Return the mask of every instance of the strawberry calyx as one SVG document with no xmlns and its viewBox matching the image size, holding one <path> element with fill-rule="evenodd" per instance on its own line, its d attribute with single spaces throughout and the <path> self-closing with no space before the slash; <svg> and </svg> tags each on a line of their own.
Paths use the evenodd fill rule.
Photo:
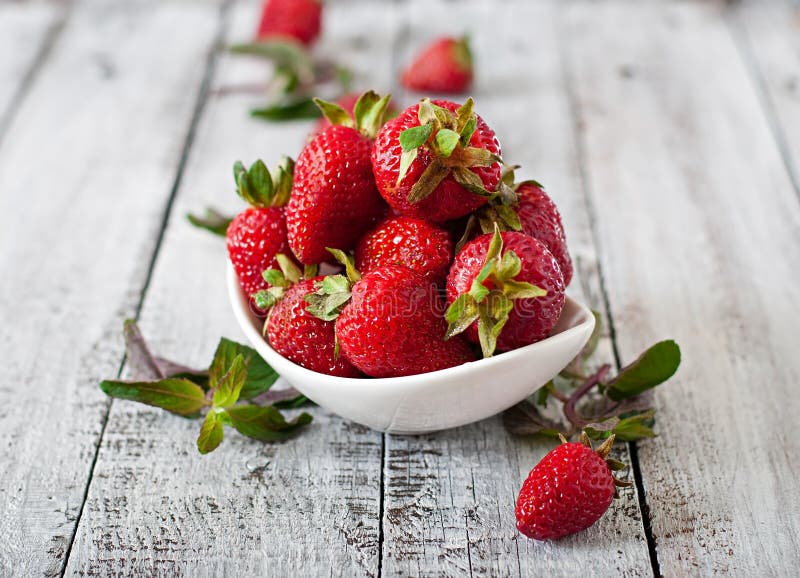
<svg viewBox="0 0 800 578">
<path fill-rule="evenodd" d="M 457 39 L 456 39 L 452 46 L 452 53 L 453 59 L 458 65 L 461 71 L 472 73 L 473 67 L 473 58 L 468 36 L 465 35 Z"/>
<path fill-rule="evenodd" d="M 257 208 L 282 207 L 287 203 L 290 197 L 293 183 L 294 161 L 288 157 L 283 157 L 277 168 L 272 173 L 260 159 L 256 161 L 247 169 L 241 161 L 237 161 L 234 165 L 233 171 L 238 195 L 250 205 Z"/>
<path fill-rule="evenodd" d="M 305 308 L 310 314 L 325 321 L 332 321 L 336 319 L 350 299 L 352 286 L 361 279 L 361 275 L 355 268 L 353 257 L 338 249 L 326 248 L 345 269 L 344 273 L 329 275 L 316 282 L 316 291 L 305 296 L 305 300 L 309 305 Z"/>
<path fill-rule="evenodd" d="M 270 309 L 281 299 L 288 288 L 304 279 L 309 279 L 317 275 L 317 265 L 308 265 L 301 271 L 291 258 L 283 254 L 278 254 L 274 257 L 278 262 L 280 269 L 269 269 L 264 271 L 262 275 L 265 281 L 271 286 L 267 289 L 253 293 L 252 298 L 255 304 L 259 309 L 266 310 Z"/>
<path fill-rule="evenodd" d="M 355 103 L 354 110 L 352 115 L 340 105 L 317 98 L 312 99 L 331 124 L 345 126 L 356 129 L 369 139 L 374 139 L 382 126 L 391 97 L 390 93 L 382 97 L 374 91 L 370 90 L 362 94 Z"/>
<path fill-rule="evenodd" d="M 593 448 L 589 435 L 585 431 L 581 431 L 578 442 L 593 451 L 606 462 L 611 472 L 615 488 L 614 498 L 619 498 L 618 488 L 632 486 L 633 482 L 627 482 L 614 477 L 613 472 L 620 471 L 628 467 L 626 464 L 613 458 L 608 458 L 616 437 L 613 433 L 607 438 L 603 442 L 597 449 Z M 570 443 L 564 435 L 559 432 L 558 436 L 562 444 Z"/>
<path fill-rule="evenodd" d="M 449 325 L 444 339 L 449 339 L 465 330 L 476 321 L 478 322 L 478 335 L 484 358 L 492 356 L 496 348 L 497 340 L 514 307 L 514 300 L 540 297 L 547 294 L 546 290 L 526 282 L 515 280 L 521 269 L 521 260 L 513 250 L 503 251 L 503 242 L 499 227 L 495 227 L 493 237 L 487 251 L 483 267 L 473 281 L 468 292 L 458 296 L 448 308 L 444 316 Z"/>
<path fill-rule="evenodd" d="M 500 157 L 484 149 L 468 146 L 477 126 L 477 117 L 474 111 L 474 101 L 471 97 L 454 113 L 433 103 L 427 98 L 421 100 L 418 109 L 419 125 L 407 129 L 400 133 L 399 138 L 402 152 L 397 184 L 401 183 L 422 147 L 434 154 L 434 159 L 425 169 L 408 194 L 408 202 L 417 203 L 428 197 L 444 179 L 451 175 L 462 187 L 483 197 L 492 198 L 497 194 L 487 190 L 479 176 L 468 168 L 475 167 L 486 167 L 502 161 Z"/>
<path fill-rule="evenodd" d="M 500 180 L 493 195 L 485 206 L 472 213 L 467 221 L 463 235 L 456 245 L 456 251 L 460 250 L 477 229 L 484 234 L 491 233 L 497 225 L 501 232 L 510 231 L 522 231 L 522 225 L 517 212 L 519 197 L 517 192 L 521 186 L 531 184 L 543 190 L 545 186 L 533 179 L 529 179 L 519 182 L 514 181 L 514 172 L 520 165 L 505 165 Z"/>
</svg>

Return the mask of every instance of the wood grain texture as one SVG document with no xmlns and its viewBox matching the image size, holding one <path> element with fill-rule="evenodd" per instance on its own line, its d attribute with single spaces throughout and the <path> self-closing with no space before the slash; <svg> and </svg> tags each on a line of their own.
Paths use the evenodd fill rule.
<svg viewBox="0 0 800 578">
<path fill-rule="evenodd" d="M 639 454 L 661 572 L 666 575 L 792 575 L 800 563 L 800 497 L 795 460 L 800 448 L 793 428 L 800 406 L 796 393 L 800 364 L 796 351 L 796 315 L 800 308 L 796 269 L 800 259 L 800 208 L 755 89 L 724 19 L 722 3 L 640 3 L 580 3 L 571 7 L 565 34 L 576 85 L 591 192 L 596 208 L 603 266 L 622 359 L 629 360 L 655 338 L 675 337 L 684 350 L 684 362 L 677 377 L 657 395 L 659 438 L 640 445 Z"/>
<path fill-rule="evenodd" d="M 749 0 L 737 4 L 730 19 L 745 56 L 753 68 L 751 75 L 763 92 L 764 104 L 770 117 L 772 129 L 784 155 L 785 161 L 792 176 L 795 188 L 800 196 L 800 5 L 786 0 L 767 2 Z"/>
<path fill-rule="evenodd" d="M 0 574 L 22 576 L 61 573 L 108 404 L 97 386 L 99 377 L 117 374 L 123 349 L 117 336 L 123 319 L 134 313 L 185 136 L 206 53 L 216 26 L 216 9 L 206 6 L 176 8 L 174 1 L 133 3 L 120 12 L 101 5 L 76 5 L 55 50 L 35 80 L 9 128 L 0 158 L 0 270 L 3 276 L 0 304 L 3 379 L 0 388 L 0 464 L 0 531 L 4 541 L 0 551 Z"/>
<path fill-rule="evenodd" d="M 200 425 L 128 402 L 114 402 L 67 574 L 146 576 L 258 576 L 374 576 L 378 574 L 382 435 L 313 408 L 314 423 L 298 437 L 285 443 L 265 444 L 229 432 L 220 449 L 201 457 L 194 446 Z M 305 141 L 312 122 L 265 123 L 248 118 L 247 109 L 262 104 L 263 97 L 240 88 L 267 78 L 269 71 L 262 62 L 221 54 L 212 88 L 212 98 L 204 111 L 142 312 L 141 327 L 159 353 L 197 365 L 207 364 L 221 335 L 244 342 L 230 308 L 225 288 L 225 241 L 190 227 L 183 216 L 211 204 L 230 213 L 243 207 L 234 190 L 231 168 L 237 158 L 249 163 L 259 157 L 272 166 L 284 153 L 296 156 Z M 354 70 L 358 85 L 382 87 L 387 84 L 394 25 L 382 6 L 363 7 L 360 20 L 353 20 L 348 2 L 326 6 L 328 31 L 318 48 L 322 54 L 340 54 Z M 247 41 L 255 26 L 258 2 L 237 3 L 231 13 L 228 41 Z"/>
<path fill-rule="evenodd" d="M 515 498 L 528 472 L 556 443 L 513 438 L 505 430 L 497 417 L 473 425 L 422 437 L 386 436 L 383 572 L 388 576 L 501 576 L 650 575 L 650 564 L 635 489 L 629 488 L 601 521 L 590 530 L 554 544 L 533 542 L 516 533 L 514 514 Z M 557 3 L 512 2 L 503 12 L 486 2 L 460 2 L 456 12 L 448 2 L 413 2 L 406 8 L 410 38 L 398 61 L 402 64 L 426 41 L 442 33 L 470 33 L 477 60 L 476 110 L 497 130 L 507 161 L 524 165 L 519 177 L 535 177 L 545 184 L 562 211 L 577 272 L 569 293 L 602 311 L 602 297 L 573 134 L 574 128 L 560 55 Z M 598 352 L 605 361 L 612 361 L 610 341 L 606 336 Z M 621 446 L 619 457 L 629 463 L 627 451 Z M 522 24 L 536 22 L 536 35 Z M 615 546 L 609 549 L 609 535 Z"/>
<path fill-rule="evenodd" d="M 65 7 L 53 4 L 34 4 L 0 3 L 0 143 L 2 143 L 3 134 L 33 77 L 42 57 L 46 53 L 47 43 L 53 39 L 61 20 L 66 12 Z"/>
</svg>

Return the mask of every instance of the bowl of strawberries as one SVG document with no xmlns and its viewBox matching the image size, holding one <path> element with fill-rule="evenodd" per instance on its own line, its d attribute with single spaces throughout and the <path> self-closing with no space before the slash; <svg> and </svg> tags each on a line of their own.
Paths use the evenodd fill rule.
<svg viewBox="0 0 800 578">
<path fill-rule="evenodd" d="M 549 381 L 578 354 L 591 335 L 596 320 L 589 309 L 564 294 L 573 274 L 561 219 L 555 204 L 536 181 L 514 182 L 514 167 L 504 165 L 496 133 L 475 113 L 472 98 L 462 104 L 424 99 L 384 124 L 383 116 L 390 100 L 368 91 L 357 101 L 352 114 L 332 103 L 317 102 L 332 125 L 312 137 L 295 162 L 285 159 L 272 173 L 259 160 L 249 168 L 237 162 L 234 171 L 238 194 L 252 206 L 235 217 L 227 229 L 229 297 L 238 322 L 255 349 L 286 381 L 318 404 L 346 418 L 383 432 L 420 433 L 455 427 L 489 417 L 523 400 Z"/>
</svg>

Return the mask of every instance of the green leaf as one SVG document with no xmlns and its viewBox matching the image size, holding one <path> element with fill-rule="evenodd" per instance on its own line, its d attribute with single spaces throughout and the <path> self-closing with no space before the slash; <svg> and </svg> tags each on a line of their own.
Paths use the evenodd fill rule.
<svg viewBox="0 0 800 578">
<path fill-rule="evenodd" d="M 462 166 L 457 166 L 452 168 L 452 174 L 455 181 L 468 191 L 483 197 L 490 198 L 494 197 L 493 193 L 489 191 L 483 186 L 483 182 L 480 177 L 470 170 Z"/>
<path fill-rule="evenodd" d="M 490 166 L 496 163 L 502 163 L 502 158 L 495 154 L 487 150 L 474 147 L 467 147 L 461 150 L 460 149 L 459 159 L 461 166 L 468 167 Z"/>
<path fill-rule="evenodd" d="M 457 130 L 463 134 L 464 128 L 468 125 L 470 121 L 474 122 L 476 118 L 474 114 L 474 100 L 470 97 L 456 110 L 457 124 Z"/>
<path fill-rule="evenodd" d="M 245 382 L 247 374 L 247 368 L 243 354 L 238 354 L 233 361 L 224 375 L 217 381 L 211 383 L 215 388 L 213 399 L 213 403 L 214 407 L 220 407 L 224 408 L 232 405 L 238 401 L 240 394 Z"/>
<path fill-rule="evenodd" d="M 446 166 L 438 160 L 434 160 L 425 169 L 410 191 L 407 198 L 408 202 L 415 204 L 427 198 L 451 172 L 450 168 Z"/>
<path fill-rule="evenodd" d="M 359 98 L 354 107 L 354 115 L 357 127 L 363 134 L 369 138 L 374 138 L 382 125 L 387 108 L 391 99 L 391 94 L 381 97 L 373 91 L 368 91 Z"/>
<path fill-rule="evenodd" d="M 215 353 L 213 361 L 209 370 L 209 381 L 212 387 L 221 379 L 231 366 L 235 358 L 240 355 L 244 358 L 246 369 L 246 379 L 239 395 L 240 399 L 250 399 L 270 389 L 279 376 L 275 370 L 260 357 L 256 351 L 248 346 L 232 341 L 226 338 L 221 338 Z"/>
<path fill-rule="evenodd" d="M 296 99 L 263 107 L 254 109 L 249 112 L 252 117 L 273 122 L 279 122 L 320 118 L 321 113 L 314 101 L 308 98 Z"/>
<path fill-rule="evenodd" d="M 434 106 L 429 98 L 424 98 L 420 100 L 418 108 L 418 118 L 420 125 L 425 125 L 431 123 L 436 124 L 438 121 L 434 108 Z"/>
<path fill-rule="evenodd" d="M 326 247 L 326 250 L 335 258 L 337 262 L 344 266 L 346 274 L 348 280 L 353 284 L 361 279 L 360 273 L 355 268 L 354 257 L 338 249 Z"/>
<path fill-rule="evenodd" d="M 208 231 L 216 235 L 226 237 L 227 230 L 232 218 L 222 214 L 212 208 L 207 208 L 205 212 L 205 216 L 200 216 L 189 213 L 187 216 L 188 221 L 194 226 Z"/>
<path fill-rule="evenodd" d="M 545 408 L 547 407 L 548 401 L 551 391 L 554 386 L 553 381 L 551 380 L 541 388 L 540 388 L 536 394 L 536 405 Z"/>
<path fill-rule="evenodd" d="M 634 441 L 645 438 L 651 438 L 656 436 L 652 428 L 655 409 L 644 412 L 620 419 L 612 431 L 617 437 L 617 439 L 624 441 Z"/>
<path fill-rule="evenodd" d="M 419 149 L 415 148 L 407 151 L 404 151 L 401 155 L 400 165 L 398 173 L 398 178 L 396 184 L 397 186 L 402 182 L 406 175 L 410 167 L 418 155 L 418 150 Z"/>
<path fill-rule="evenodd" d="M 283 272 L 277 269 L 268 269 L 262 273 L 262 277 L 267 283 L 273 287 L 287 288 L 291 285 L 286 278 Z"/>
<path fill-rule="evenodd" d="M 488 267 L 491 271 L 492 264 L 491 263 L 484 266 L 478 277 L 475 278 L 472 283 L 468 295 L 477 303 L 481 303 L 491 291 L 486 286 L 482 284 L 482 279 L 479 278 Z"/>
<path fill-rule="evenodd" d="M 322 288 L 327 294 L 342 293 L 350 292 L 350 283 L 348 279 L 341 275 L 328 275 L 322 281 Z"/>
<path fill-rule="evenodd" d="M 196 443 L 198 449 L 201 454 L 206 454 L 216 449 L 222 441 L 224 436 L 223 426 L 218 413 L 212 410 L 207 414 L 202 426 Z"/>
<path fill-rule="evenodd" d="M 465 294 L 460 294 L 448 308 L 445 314 L 445 318 L 448 323 L 448 328 L 444 339 L 448 339 L 462 332 L 474 322 L 479 316 L 477 303 L 471 295 Z"/>
<path fill-rule="evenodd" d="M 235 54 L 242 54 L 260 57 L 273 61 L 278 68 L 289 71 L 298 78 L 299 82 L 306 84 L 314 81 L 314 67 L 310 52 L 297 42 L 277 40 L 266 40 L 253 43 L 232 45 L 229 50 Z"/>
<path fill-rule="evenodd" d="M 311 402 L 307 397 L 301 394 L 294 397 L 281 400 L 277 401 L 272 404 L 273 407 L 283 409 L 295 409 L 310 404 Z"/>
<path fill-rule="evenodd" d="M 102 391 L 111 397 L 139 402 L 148 405 L 161 408 L 182 416 L 192 416 L 197 413 L 208 404 L 205 393 L 201 387 L 187 379 L 179 378 L 169 378 L 156 381 L 129 381 L 107 380 L 101 382 L 100 387 Z"/>
<path fill-rule="evenodd" d="M 496 273 L 498 278 L 504 280 L 509 280 L 514 278 L 521 270 L 521 261 L 517 255 L 513 250 L 508 250 L 502 256 L 501 261 Z"/>
<path fill-rule="evenodd" d="M 427 123 L 422 125 L 409 128 L 401 132 L 399 136 L 399 139 L 401 147 L 404 152 L 410 151 L 416 149 L 426 143 L 433 131 L 433 127 L 431 123 Z"/>
<path fill-rule="evenodd" d="M 349 300 L 351 295 L 350 291 L 351 283 L 344 275 L 328 275 L 323 280 L 316 283 L 317 290 L 304 296 L 304 300 L 309 304 L 305 310 L 310 314 L 325 321 L 334 321 L 339 315 L 343 307 Z"/>
<path fill-rule="evenodd" d="M 498 227 L 496 225 L 495 230 L 492 239 L 488 248 L 487 253 L 485 259 L 485 263 L 488 263 L 493 260 L 501 256 L 503 245 L 503 240 Z"/>
<path fill-rule="evenodd" d="M 459 140 L 459 144 L 463 147 L 467 147 L 476 129 L 477 122 L 475 117 L 471 117 L 466 123 L 460 133 Z"/>
<path fill-rule="evenodd" d="M 521 282 L 513 280 L 503 282 L 503 290 L 509 299 L 520 299 L 541 297 L 547 295 L 547 291 L 539 287 L 526 282 Z"/>
<path fill-rule="evenodd" d="M 264 441 L 282 440 L 292 436 L 297 430 L 311 422 L 313 418 L 307 413 L 303 413 L 294 420 L 287 422 L 279 410 L 272 406 L 236 405 L 226 409 L 224 416 L 225 423 L 232 426 L 244 436 Z"/>
<path fill-rule="evenodd" d="M 303 275 L 302 271 L 299 268 L 294 262 L 294 261 L 284 254 L 278 253 L 275 257 L 279 265 L 285 279 L 290 284 L 294 284 L 299 282 Z"/>
<path fill-rule="evenodd" d="M 437 132 L 435 139 L 437 150 L 440 155 L 444 157 L 449 157 L 455 149 L 459 142 L 460 135 L 452 130 L 444 128 Z"/>
<path fill-rule="evenodd" d="M 520 231 L 522 227 L 519 217 L 516 211 L 507 205 L 500 204 L 494 207 L 497 214 L 507 228 L 509 230 L 516 231 Z"/>
<path fill-rule="evenodd" d="M 339 105 L 335 103 L 328 102 L 318 98 L 314 98 L 313 101 L 319 108 L 324 116 L 334 125 L 340 125 L 355 128 L 355 122 L 349 112 Z"/>
<path fill-rule="evenodd" d="M 665 340 L 654 345 L 643 353 L 637 360 L 622 369 L 617 377 L 606 385 L 606 395 L 611 399 L 617 401 L 638 395 L 662 383 L 671 377 L 678 369 L 681 359 L 680 348 L 674 340 Z"/>
<path fill-rule="evenodd" d="M 269 290 L 261 290 L 255 293 L 251 296 L 256 306 L 263 311 L 265 311 L 273 307 L 281 298 L 272 290 L 277 289 L 273 287 Z"/>
</svg>

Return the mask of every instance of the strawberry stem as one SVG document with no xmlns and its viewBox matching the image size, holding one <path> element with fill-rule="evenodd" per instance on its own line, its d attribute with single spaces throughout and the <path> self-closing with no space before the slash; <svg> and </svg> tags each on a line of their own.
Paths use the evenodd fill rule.
<svg viewBox="0 0 800 578">
<path fill-rule="evenodd" d="M 577 389 L 571 395 L 564 404 L 564 413 L 568 420 L 572 423 L 576 430 L 581 429 L 591 423 L 583 418 L 577 413 L 576 406 L 577 402 L 592 389 L 601 383 L 610 370 L 610 365 L 606 364 L 599 368 L 597 372 L 587 378 L 583 384 Z"/>
</svg>

